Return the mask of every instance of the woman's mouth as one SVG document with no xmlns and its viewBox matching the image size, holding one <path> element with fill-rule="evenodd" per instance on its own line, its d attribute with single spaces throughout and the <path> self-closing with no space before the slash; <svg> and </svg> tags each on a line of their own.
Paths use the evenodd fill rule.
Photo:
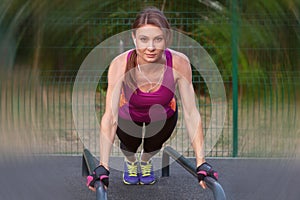
<svg viewBox="0 0 300 200">
<path fill-rule="evenodd" d="M 145 55 L 149 58 L 153 58 L 157 55 L 155 54 L 147 54 Z"/>
</svg>

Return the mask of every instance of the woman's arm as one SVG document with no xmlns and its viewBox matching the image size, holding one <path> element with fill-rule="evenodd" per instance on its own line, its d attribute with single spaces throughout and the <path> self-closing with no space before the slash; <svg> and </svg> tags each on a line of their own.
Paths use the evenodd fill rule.
<svg viewBox="0 0 300 200">
<path fill-rule="evenodd" d="M 107 169 L 109 169 L 109 158 L 111 150 L 114 140 L 116 132 L 117 124 L 120 93 L 126 65 L 126 59 L 127 53 L 124 53 L 119 56 L 113 60 L 109 68 L 108 75 L 108 85 L 106 97 L 106 102 L 105 111 L 103 115 L 101 120 L 100 137 L 100 165 L 103 165 Z"/>
<path fill-rule="evenodd" d="M 195 99 L 194 90 L 192 83 L 192 74 L 190 62 L 186 56 L 177 52 L 173 52 L 173 65 L 175 72 L 175 79 L 177 82 L 182 103 L 183 109 L 184 119 L 192 146 L 195 153 L 196 161 L 196 167 L 198 167 L 205 163 L 204 140 L 202 124 L 201 117 L 196 105 Z M 202 188 L 206 189 L 207 187 L 204 181 L 202 179 L 199 183 Z"/>
<path fill-rule="evenodd" d="M 187 57 L 182 54 L 178 52 L 174 54 L 173 58 L 175 73 L 175 77 L 177 82 L 180 95 L 182 103 L 183 109 L 184 118 L 191 143 L 195 153 L 196 159 L 196 165 L 198 166 L 205 162 L 204 144 L 203 133 L 202 123 L 200 114 L 196 106 L 194 90 L 192 83 L 192 73 L 190 63 Z"/>
</svg>

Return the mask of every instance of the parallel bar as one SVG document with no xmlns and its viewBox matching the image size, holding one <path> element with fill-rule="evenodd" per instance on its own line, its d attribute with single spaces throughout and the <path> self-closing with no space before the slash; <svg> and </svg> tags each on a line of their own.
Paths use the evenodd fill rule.
<svg viewBox="0 0 300 200">
<path fill-rule="evenodd" d="M 89 150 L 85 148 L 83 152 L 82 169 L 82 176 L 86 176 L 93 173 L 93 171 L 97 166 L 96 161 L 95 163 L 96 159 Z M 95 182 L 96 194 L 96 200 L 107 200 L 107 192 L 102 182 L 101 181 L 97 181 Z"/>
<path fill-rule="evenodd" d="M 195 166 L 187 159 L 172 148 L 168 146 L 164 148 L 162 159 L 162 177 L 165 177 L 169 176 L 169 158 L 171 157 L 184 168 L 190 173 L 194 176 L 197 177 L 196 170 Z M 215 200 L 226 200 L 226 196 L 224 191 L 221 185 L 214 179 L 210 177 L 205 177 L 205 179 L 204 180 L 208 187 L 213 192 Z"/>
</svg>

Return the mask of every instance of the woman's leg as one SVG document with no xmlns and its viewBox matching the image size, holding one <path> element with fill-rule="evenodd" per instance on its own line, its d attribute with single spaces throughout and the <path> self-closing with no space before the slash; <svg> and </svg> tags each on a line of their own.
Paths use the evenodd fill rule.
<svg viewBox="0 0 300 200">
<path fill-rule="evenodd" d="M 142 135 L 143 123 L 135 123 L 131 121 L 120 118 L 118 120 L 118 126 L 116 131 L 117 135 L 120 140 L 120 148 L 123 153 L 128 161 L 132 162 L 136 162 L 135 152 L 136 154 L 137 150 L 142 142 Z"/>
<path fill-rule="evenodd" d="M 164 143 L 169 139 L 173 132 L 176 126 L 178 118 L 178 113 L 176 108 L 176 111 L 173 116 L 169 118 L 162 125 L 162 122 L 153 122 L 147 125 L 146 127 L 146 131 L 144 141 L 144 146 L 143 144 L 144 149 L 141 158 L 141 160 L 146 162 L 152 158 L 156 153 L 158 153 Z"/>
<path fill-rule="evenodd" d="M 124 164 L 123 181 L 125 184 L 134 185 L 139 184 L 140 181 L 138 171 L 138 163 L 135 154 L 140 145 L 142 141 L 142 137 L 143 123 L 135 123 L 131 121 L 122 119 L 119 118 L 118 123 L 117 131 L 116 131 L 118 136 L 120 140 L 120 147 L 122 151 L 126 158 Z"/>
</svg>

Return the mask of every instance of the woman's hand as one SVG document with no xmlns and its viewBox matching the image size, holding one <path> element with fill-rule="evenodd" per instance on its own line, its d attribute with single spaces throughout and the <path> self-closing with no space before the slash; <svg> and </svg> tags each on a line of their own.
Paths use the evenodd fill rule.
<svg viewBox="0 0 300 200">
<path fill-rule="evenodd" d="M 94 191 L 95 193 L 96 189 L 95 186 L 95 182 L 99 180 L 103 183 L 106 188 L 108 187 L 109 183 L 109 176 L 110 172 L 102 165 L 99 165 L 98 167 L 94 169 L 93 173 L 91 175 L 87 176 L 87 180 L 86 184 L 90 190 Z"/>
<path fill-rule="evenodd" d="M 207 187 L 205 181 L 204 183 L 204 178 L 207 176 L 214 178 L 217 182 L 218 178 L 218 172 L 212 169 L 212 166 L 210 165 L 206 162 L 202 163 L 199 167 L 198 165 L 196 172 L 197 171 L 198 180 L 200 185 L 203 189 L 206 189 Z"/>
</svg>

